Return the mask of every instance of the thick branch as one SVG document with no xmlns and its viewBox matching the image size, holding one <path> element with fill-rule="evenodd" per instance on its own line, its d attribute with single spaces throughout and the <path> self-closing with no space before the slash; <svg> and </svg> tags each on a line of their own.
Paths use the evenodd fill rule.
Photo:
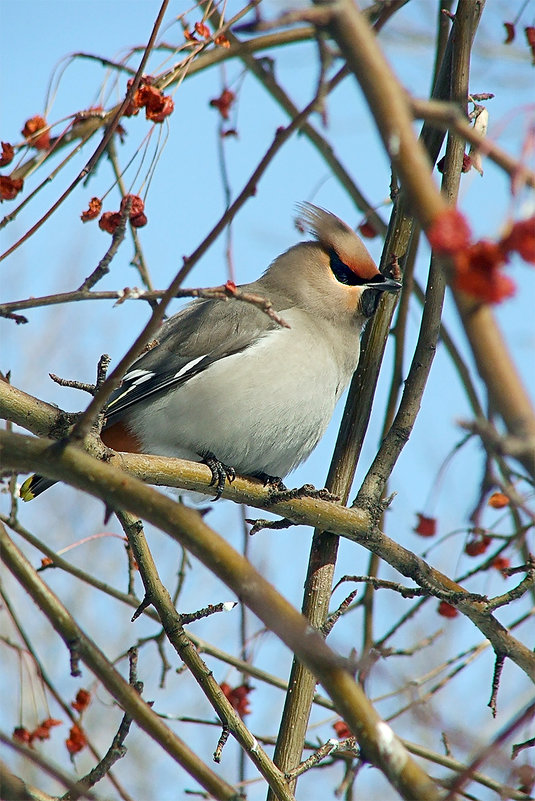
<svg viewBox="0 0 535 801">
<path fill-rule="evenodd" d="M 129 541 L 135 560 L 138 565 L 145 589 L 145 600 L 154 606 L 170 643 L 194 677 L 218 715 L 223 724 L 233 735 L 264 777 L 269 785 L 278 801 L 294 801 L 294 796 L 289 790 L 283 774 L 278 770 L 247 727 L 240 716 L 233 708 L 200 655 L 183 627 L 183 623 L 168 592 L 162 582 L 139 520 L 124 512 L 118 512 L 118 516 Z"/>
<path fill-rule="evenodd" d="M 350 0 L 341 0 L 331 4 L 332 16 L 327 28 L 337 43 L 360 84 L 375 120 L 386 150 L 399 177 L 409 203 L 424 230 L 448 208 L 446 200 L 442 197 L 432 178 L 430 162 L 413 129 L 413 120 L 407 96 L 389 66 L 366 20 Z M 524 437 L 535 436 L 535 412 L 489 306 L 476 303 L 465 295 L 455 292 L 455 299 L 480 373 L 488 389 L 493 405 L 502 417 L 509 431 Z M 535 450 L 521 458 L 522 463 L 531 475 L 535 475 Z"/>
<path fill-rule="evenodd" d="M 293 522 L 332 532 L 359 543 L 385 560 L 400 573 L 413 580 L 440 598 L 452 593 L 460 594 L 455 603 L 489 639 L 497 652 L 503 651 L 535 680 L 535 655 L 518 641 L 485 610 L 484 604 L 462 599 L 463 588 L 418 557 L 374 528 L 370 514 L 365 510 L 354 508 L 350 509 L 313 497 L 275 501 L 261 482 L 238 477 L 232 484 L 226 486 L 223 496 L 237 502 L 264 509 L 287 518 Z M 22 472 L 36 469 L 48 477 L 61 480 L 95 494 L 92 482 L 82 478 L 76 480 L 68 465 L 72 459 L 78 466 L 77 473 L 88 470 L 91 475 L 102 468 L 109 469 L 75 447 L 48 441 L 41 441 L 7 432 L 0 432 L 0 442 L 9 442 L 10 462 L 7 456 L 8 450 L 0 451 L 3 466 Z M 110 455 L 110 463 L 150 483 L 210 494 L 214 491 L 210 486 L 211 472 L 205 465 L 165 457 L 122 453 Z M 0 416 L 29 428 L 34 411 L 39 422 L 30 429 L 43 434 L 52 429 L 62 414 L 58 409 L 35 399 L 0 380 Z M 109 500 L 105 492 L 98 496 Z M 125 475 L 113 470 L 115 475 Z M 98 453 L 98 440 L 95 449 Z"/>
<path fill-rule="evenodd" d="M 319 634 L 311 631 L 308 622 L 237 552 L 221 537 L 207 526 L 198 512 L 175 502 L 130 476 L 94 459 L 78 448 L 6 432 L 0 432 L 0 454 L 4 465 L 17 469 L 27 469 L 32 465 L 52 478 L 66 480 L 73 485 L 104 499 L 111 508 L 126 508 L 168 533 L 185 547 L 239 596 L 247 605 L 314 673 L 332 698 L 338 711 L 354 732 L 368 760 L 379 767 L 404 798 L 428 800 L 439 798 L 433 782 L 413 761 L 393 732 L 379 717 L 352 676 L 350 665 L 330 649 Z M 47 591 L 38 602 L 49 610 Z M 87 657 L 86 641 L 81 640 L 81 656 Z M 75 639 L 79 632 L 70 632 L 68 640 Z M 131 688 L 121 679 L 130 693 Z M 137 703 L 143 703 L 138 695 Z M 54 613 L 50 610 L 53 624 Z"/>
<path fill-rule="evenodd" d="M 85 663 L 122 707 L 150 736 L 154 738 L 169 755 L 180 764 L 207 790 L 217 798 L 227 801 L 236 801 L 236 790 L 212 772 L 193 751 L 169 729 L 161 719 L 116 670 L 94 643 L 78 626 L 65 607 L 38 575 L 33 567 L 10 539 L 3 525 L 0 525 L 0 539 L 2 560 L 33 599 L 69 648 L 76 649 L 76 653 Z"/>
<path fill-rule="evenodd" d="M 204 524 L 196 512 L 176 504 L 115 467 L 120 465 L 130 473 L 156 484 L 212 494 L 210 469 L 202 464 L 163 457 L 124 453 L 113 456 L 110 464 L 101 463 L 75 446 L 27 437 L 9 432 L 0 432 L 0 456 L 4 467 L 20 471 L 35 469 L 50 478 L 64 481 L 104 500 L 112 508 L 127 508 L 176 538 L 234 590 L 258 616 L 278 634 L 281 627 L 275 616 L 292 607 L 282 605 L 272 609 L 267 623 L 262 599 L 253 591 L 259 580 L 262 594 L 270 587 L 245 560 Z M 487 610 L 484 599 L 474 600 L 464 588 L 411 552 L 373 527 L 369 514 L 363 510 L 346 508 L 315 497 L 275 501 L 260 482 L 237 477 L 223 492 L 223 497 L 273 512 L 298 523 L 330 531 L 360 544 L 386 561 L 398 571 L 439 598 L 446 598 L 471 620 L 490 641 L 496 651 L 503 652 L 535 681 L 535 654 L 513 637 Z M 318 660 L 326 647 L 319 634 L 310 647 L 311 652 L 318 646 Z M 310 654 L 308 646 L 294 651 L 301 658 L 314 661 L 314 653 Z M 288 635 L 297 636 L 302 627 L 296 625 Z M 221 560 L 220 547 L 229 555 L 229 561 Z M 288 641 L 284 632 L 279 636 L 292 647 Z M 232 569 L 240 564 L 238 573 Z"/>
</svg>

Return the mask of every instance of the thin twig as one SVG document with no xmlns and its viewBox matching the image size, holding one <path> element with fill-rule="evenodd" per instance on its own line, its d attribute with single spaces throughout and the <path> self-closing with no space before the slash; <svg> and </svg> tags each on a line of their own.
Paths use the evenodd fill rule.
<svg viewBox="0 0 535 801">
<path fill-rule="evenodd" d="M 531 188 L 535 188 L 535 173 L 518 160 L 514 158 L 487 137 L 481 136 L 469 123 L 458 107 L 452 103 L 447 103 L 435 100 L 424 100 L 410 97 L 409 102 L 414 115 L 443 130 L 450 130 L 475 147 L 509 175 L 519 187 L 523 184 Z"/>
<path fill-rule="evenodd" d="M 129 732 L 132 720 L 128 713 L 125 713 L 115 734 L 108 750 L 96 766 L 83 777 L 79 781 L 80 785 L 85 788 L 93 787 L 96 784 L 105 776 L 109 775 L 110 769 L 117 761 L 125 756 L 127 751 L 124 742 Z M 129 683 L 141 694 L 143 685 L 138 681 L 136 672 L 137 652 L 135 648 L 131 648 L 129 653 L 130 659 L 130 672 Z M 61 797 L 61 801 L 71 801 L 78 798 L 78 791 L 70 790 Z"/>
<path fill-rule="evenodd" d="M 300 127 L 315 107 L 315 98 L 292 121 L 287 127 L 278 129 L 272 143 L 238 196 L 194 252 L 188 257 L 162 297 L 161 301 L 153 311 L 150 319 L 135 341 L 97 392 L 92 401 L 83 413 L 74 428 L 71 436 L 75 439 L 83 439 L 89 432 L 96 418 L 113 390 L 118 387 L 123 376 L 136 357 L 140 355 L 148 341 L 156 335 L 168 304 L 175 295 L 185 278 L 199 259 L 204 254 L 248 198 L 254 195 L 258 181 L 282 146 Z"/>
<path fill-rule="evenodd" d="M 496 653 L 494 671 L 492 682 L 492 690 L 490 699 L 488 705 L 492 712 L 493 717 L 495 718 L 497 713 L 497 698 L 500 680 L 505 663 L 506 655 L 503 653 Z"/>
<path fill-rule="evenodd" d="M 134 226 L 130 226 L 130 233 L 134 244 L 135 252 L 135 256 L 132 262 L 138 270 L 140 277 L 143 283 L 148 290 L 153 290 L 152 284 L 139 239 L 137 230 Z M 128 194 L 121 172 L 117 156 L 115 140 L 112 138 L 108 145 L 107 152 L 122 198 Z"/>
<path fill-rule="evenodd" d="M 121 117 L 131 101 L 140 83 L 143 73 L 169 2 L 169 0 L 162 0 L 161 6 L 135 76 L 121 104 L 111 114 L 103 138 L 82 170 L 62 194 L 47 211 L 31 228 L 0 256 L 0 262 L 12 253 L 35 233 L 57 209 L 71 193 L 75 187 L 91 173 L 105 151 L 110 140 L 114 134 Z"/>
<path fill-rule="evenodd" d="M 78 288 L 79 292 L 88 291 L 109 272 L 109 266 L 125 237 L 126 226 L 133 200 L 129 197 L 120 212 L 120 221 L 112 236 L 112 240 L 108 249 L 94 270 L 83 282 Z"/>
</svg>

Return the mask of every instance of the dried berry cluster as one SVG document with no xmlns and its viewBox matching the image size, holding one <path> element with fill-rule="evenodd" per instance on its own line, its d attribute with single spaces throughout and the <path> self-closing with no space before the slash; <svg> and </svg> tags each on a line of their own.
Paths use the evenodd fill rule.
<svg viewBox="0 0 535 801">
<path fill-rule="evenodd" d="M 429 242 L 436 253 L 451 256 L 454 268 L 454 283 L 456 288 L 482 301 L 489 303 L 498 303 L 513 295 L 515 291 L 515 284 L 502 270 L 513 252 L 517 252 L 525 261 L 535 264 L 535 216 L 512 224 L 508 233 L 496 242 L 488 240 L 472 241 L 470 228 L 464 216 L 455 209 L 448 209 L 437 218 L 427 231 Z"/>
<path fill-rule="evenodd" d="M 137 115 L 142 108 L 145 108 L 146 119 L 156 123 L 161 123 L 174 111 L 174 103 L 171 97 L 165 95 L 157 88 L 153 84 L 153 79 L 149 76 L 143 76 L 140 85 L 134 94 L 130 102 L 124 111 L 124 115 L 128 117 Z M 127 92 L 131 87 L 134 79 L 130 79 L 127 84 Z"/>
<path fill-rule="evenodd" d="M 35 741 L 42 741 L 50 739 L 51 728 L 61 725 L 63 721 L 47 717 L 32 730 L 20 725 L 14 729 L 12 735 L 13 739 L 32 748 Z M 79 724 L 74 723 L 69 732 L 69 735 L 65 742 L 66 747 L 71 757 L 82 750 L 87 743 L 86 737 Z M 91 698 L 90 692 L 84 689 L 80 689 L 71 705 L 81 716 L 89 705 Z"/>
</svg>

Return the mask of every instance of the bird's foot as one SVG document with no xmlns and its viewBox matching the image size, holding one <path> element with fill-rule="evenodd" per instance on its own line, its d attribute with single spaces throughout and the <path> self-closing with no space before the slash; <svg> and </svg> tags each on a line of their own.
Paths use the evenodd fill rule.
<svg viewBox="0 0 535 801">
<path fill-rule="evenodd" d="M 270 493 L 284 492 L 288 492 L 288 489 L 279 476 L 273 476 L 263 472 L 255 473 L 256 478 L 263 482 L 264 487 L 268 487 Z"/>
<path fill-rule="evenodd" d="M 300 489 L 303 490 L 303 496 L 335 503 L 341 500 L 340 496 L 332 493 L 326 488 L 317 489 L 312 485 L 306 484 Z"/>
<path fill-rule="evenodd" d="M 286 488 L 283 490 L 275 489 L 270 495 L 269 502 L 274 503 L 299 499 L 305 497 L 332 502 L 340 501 L 340 497 L 330 493 L 326 488 L 316 489 L 312 484 L 305 484 L 301 487 L 288 490 Z"/>
<path fill-rule="evenodd" d="M 208 466 L 212 474 L 212 478 L 210 482 L 210 486 L 215 486 L 216 490 L 216 494 L 213 501 L 219 500 L 224 490 L 226 481 L 232 483 L 236 476 L 236 472 L 234 468 L 227 465 L 218 460 L 212 452 L 205 452 L 202 456 L 202 462 Z"/>
</svg>

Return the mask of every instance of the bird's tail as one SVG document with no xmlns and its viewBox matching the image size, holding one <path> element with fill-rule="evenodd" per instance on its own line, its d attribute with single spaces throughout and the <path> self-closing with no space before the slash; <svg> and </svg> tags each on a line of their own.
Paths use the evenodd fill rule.
<svg viewBox="0 0 535 801">
<path fill-rule="evenodd" d="M 35 474 L 24 481 L 20 489 L 19 494 L 22 500 L 26 502 L 32 500 L 56 483 L 54 480 Z"/>
</svg>

